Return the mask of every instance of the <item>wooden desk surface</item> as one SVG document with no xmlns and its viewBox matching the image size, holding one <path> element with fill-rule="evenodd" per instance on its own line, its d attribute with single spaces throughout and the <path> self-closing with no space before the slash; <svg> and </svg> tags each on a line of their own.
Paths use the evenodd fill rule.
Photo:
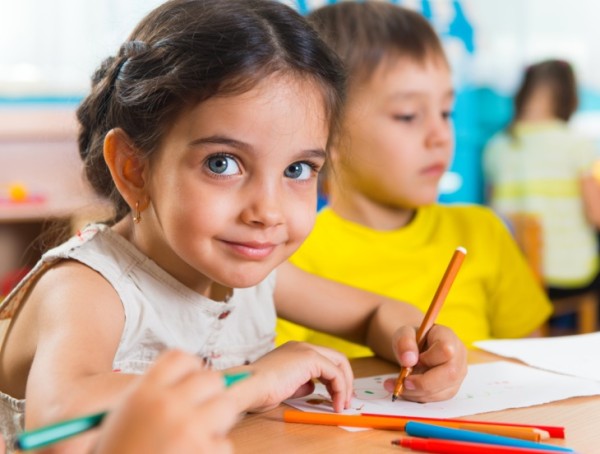
<svg viewBox="0 0 600 454">
<path fill-rule="evenodd" d="M 233 430 L 231 434 L 234 444 L 236 453 L 376 453 L 414 452 L 407 449 L 390 445 L 390 440 L 400 438 L 404 433 L 380 430 L 370 430 L 358 432 L 349 432 L 337 427 L 284 423 L 282 419 L 283 410 L 291 407 L 283 405 L 266 413 L 246 416 Z M 547 443 L 571 447 L 581 454 L 600 452 L 600 396 L 574 398 L 526 408 L 507 410 L 465 417 L 465 419 L 512 422 L 528 424 L 533 423 L 566 427 L 566 440 L 552 439 Z M 398 372 L 397 366 L 375 358 L 363 358 L 351 361 L 356 377 Z M 473 351 L 468 354 L 470 363 L 483 362 L 504 359 L 484 352 Z"/>
</svg>

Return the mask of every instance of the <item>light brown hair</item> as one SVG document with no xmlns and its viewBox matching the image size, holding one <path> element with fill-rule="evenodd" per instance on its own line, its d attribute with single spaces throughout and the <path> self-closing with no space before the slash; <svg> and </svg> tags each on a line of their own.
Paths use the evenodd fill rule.
<svg viewBox="0 0 600 454">
<path fill-rule="evenodd" d="M 423 63 L 430 58 L 439 59 L 447 64 L 441 41 L 429 22 L 420 13 L 388 2 L 376 1 L 357 2 L 353 1 L 343 1 L 316 10 L 308 16 L 309 20 L 325 40 L 334 50 L 342 60 L 346 68 L 350 84 L 361 83 L 369 79 L 380 64 L 387 62 L 394 62 L 398 58 L 408 58 L 418 63 Z"/>
</svg>

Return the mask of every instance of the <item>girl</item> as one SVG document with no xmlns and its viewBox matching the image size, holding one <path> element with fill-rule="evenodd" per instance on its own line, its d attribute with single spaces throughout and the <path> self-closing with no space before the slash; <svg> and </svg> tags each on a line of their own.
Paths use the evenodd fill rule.
<svg viewBox="0 0 600 454">
<path fill-rule="evenodd" d="M 252 369 L 252 376 L 234 388 L 239 411 L 267 409 L 287 398 L 311 392 L 313 377 L 327 384 L 336 412 L 348 406 L 352 391 L 352 373 L 346 357 L 331 349 L 292 342 L 272 351 L 276 309 L 282 317 L 368 345 L 381 356 L 410 367 L 420 361 L 423 373 L 410 375 L 403 397 L 421 401 L 447 399 L 456 392 L 466 372 L 465 350 L 451 330 L 438 325 L 429 332 L 427 350 L 418 356 L 414 327 L 420 323 L 423 314 L 415 308 L 312 276 L 288 264 L 281 265 L 308 235 L 315 219 L 317 178 L 340 110 L 344 80 L 339 62 L 299 14 L 279 2 L 260 0 L 174 0 L 163 4 L 143 19 L 116 56 L 105 61 L 94 76 L 92 90 L 78 110 L 80 152 L 93 188 L 115 202 L 116 217 L 114 225 L 92 225 L 46 255 L 5 301 L 0 310 L 13 317 L 0 357 L 0 388 L 3 392 L 2 428 L 6 431 L 36 426 L 109 407 L 118 400 L 136 373 L 143 372 L 166 347 L 197 353 L 207 364 L 219 369 Z M 87 450 L 91 439 L 82 437 L 69 443 L 73 451 Z"/>
<path fill-rule="evenodd" d="M 490 203 L 498 212 L 507 217 L 519 213 L 531 213 L 539 218 L 542 234 L 542 277 L 551 299 L 575 295 L 598 289 L 600 280 L 600 268 L 596 230 L 600 225 L 600 190 L 591 172 L 598 155 L 592 142 L 569 128 L 568 122 L 578 105 L 577 85 L 574 72 L 569 63 L 561 60 L 547 60 L 531 65 L 526 71 L 514 100 L 514 118 L 507 130 L 494 136 L 484 151 L 484 168 L 489 187 Z"/>
<path fill-rule="evenodd" d="M 332 169 L 328 181 L 330 206 L 320 212 L 313 232 L 293 259 L 293 263 L 306 270 L 331 279 L 412 303 L 422 310 L 426 310 L 452 253 L 457 246 L 467 247 L 468 255 L 437 320 L 453 329 L 466 344 L 482 339 L 535 335 L 550 313 L 551 308 L 506 229 L 490 210 L 475 206 L 436 205 L 439 181 L 451 162 L 453 147 L 451 116 L 454 95 L 450 69 L 438 37 L 425 18 L 416 12 L 385 2 L 369 2 L 344 2 L 324 7 L 312 13 L 310 19 L 342 59 L 349 71 L 348 97 L 342 121 L 342 130 L 332 145 Z M 340 349 L 350 356 L 364 356 L 372 353 L 369 349 L 283 323 L 278 326 L 279 342 L 302 339 Z"/>
</svg>

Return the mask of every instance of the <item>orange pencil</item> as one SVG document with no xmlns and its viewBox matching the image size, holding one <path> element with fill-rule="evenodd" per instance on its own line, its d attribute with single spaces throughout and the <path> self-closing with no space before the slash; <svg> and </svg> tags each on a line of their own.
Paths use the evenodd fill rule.
<svg viewBox="0 0 600 454">
<path fill-rule="evenodd" d="M 284 422 L 324 425 L 328 425 L 372 428 L 376 429 L 404 431 L 406 423 L 412 420 L 409 418 L 391 418 L 383 416 L 346 415 L 331 413 L 325 413 L 307 412 L 292 410 L 285 410 L 283 416 Z M 430 423 L 441 426 L 481 432 L 533 441 L 537 441 L 550 438 L 548 433 L 539 429 L 524 427 L 496 426 L 492 424 L 482 425 L 468 423 L 454 422 L 437 421 Z"/>
<path fill-rule="evenodd" d="M 399 418 L 407 420 L 424 422 L 433 424 L 437 424 L 439 422 L 453 422 L 474 424 L 481 425 L 506 426 L 511 427 L 521 427 L 541 430 L 543 432 L 548 433 L 550 438 L 565 438 L 565 428 L 561 426 L 554 426 L 535 424 L 530 424 L 514 423 L 494 421 L 486 421 L 466 419 L 446 418 L 422 417 L 406 415 L 386 415 L 366 413 L 360 413 L 364 416 L 377 416 L 391 418 Z"/>
<path fill-rule="evenodd" d="M 452 257 L 439 285 L 416 335 L 420 351 L 423 346 L 427 333 L 433 325 L 437 316 L 461 266 L 467 252 L 465 248 L 461 247 L 457 247 Z M 401 393 L 404 385 L 404 381 L 408 375 L 412 372 L 412 367 L 402 367 L 400 373 L 396 382 L 391 401 L 395 401 Z"/>
</svg>

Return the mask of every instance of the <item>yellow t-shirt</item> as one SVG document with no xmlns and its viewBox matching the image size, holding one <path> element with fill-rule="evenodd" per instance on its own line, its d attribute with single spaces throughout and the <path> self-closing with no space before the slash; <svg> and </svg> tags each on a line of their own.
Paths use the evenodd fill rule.
<svg viewBox="0 0 600 454">
<path fill-rule="evenodd" d="M 551 305 L 535 279 L 506 227 L 492 211 L 482 206 L 466 206 L 433 205 L 419 208 L 413 221 L 406 227 L 392 231 L 377 231 L 343 219 L 327 207 L 319 213 L 314 230 L 291 260 L 294 264 L 307 271 L 330 279 L 410 303 L 426 312 L 456 246 L 464 246 L 469 252 L 435 322 L 451 327 L 468 347 L 476 340 L 495 338 L 516 338 L 528 335 L 540 326 L 551 314 Z M 291 340 L 300 340 L 336 348 L 351 357 L 372 355 L 371 349 L 321 333 L 316 332 L 280 319 L 278 320 L 276 341 L 278 345 Z"/>
</svg>

